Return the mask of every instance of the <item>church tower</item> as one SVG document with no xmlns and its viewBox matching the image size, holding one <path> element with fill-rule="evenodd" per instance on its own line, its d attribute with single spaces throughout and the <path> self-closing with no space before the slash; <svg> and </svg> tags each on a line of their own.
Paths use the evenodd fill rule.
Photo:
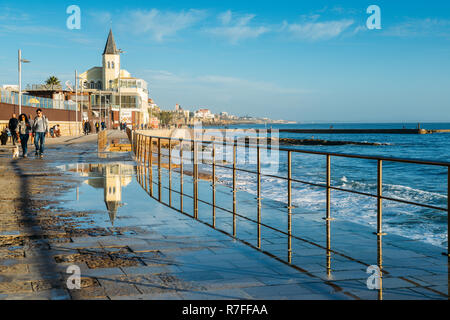
<svg viewBox="0 0 450 320">
<path fill-rule="evenodd" d="M 108 90 L 114 87 L 114 82 L 118 81 L 120 70 L 120 55 L 117 49 L 115 41 L 111 30 L 110 30 L 105 48 L 103 54 L 103 90 Z"/>
</svg>

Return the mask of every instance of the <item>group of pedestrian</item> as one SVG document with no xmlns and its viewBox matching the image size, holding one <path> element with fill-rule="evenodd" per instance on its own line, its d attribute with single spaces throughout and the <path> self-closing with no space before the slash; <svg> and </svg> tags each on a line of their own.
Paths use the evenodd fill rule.
<svg viewBox="0 0 450 320">
<path fill-rule="evenodd" d="M 28 158 L 28 142 L 31 137 L 31 144 L 34 140 L 36 150 L 35 155 L 38 157 L 43 158 L 45 149 L 45 138 L 49 131 L 49 122 L 47 118 L 43 113 L 42 109 L 38 109 L 36 117 L 32 119 L 31 115 L 21 114 L 18 119 L 14 113 L 9 121 L 8 127 L 11 133 L 13 145 L 15 146 L 19 139 L 23 150 L 23 158 Z"/>
<path fill-rule="evenodd" d="M 85 135 L 89 135 L 91 131 L 91 125 L 89 121 L 83 121 L 83 131 Z"/>
<path fill-rule="evenodd" d="M 89 135 L 92 131 L 91 123 L 88 121 L 83 121 L 83 131 L 85 135 Z M 106 129 L 106 123 L 102 121 L 101 123 L 97 122 L 94 125 L 97 135 L 101 129 L 102 131 Z"/>
</svg>

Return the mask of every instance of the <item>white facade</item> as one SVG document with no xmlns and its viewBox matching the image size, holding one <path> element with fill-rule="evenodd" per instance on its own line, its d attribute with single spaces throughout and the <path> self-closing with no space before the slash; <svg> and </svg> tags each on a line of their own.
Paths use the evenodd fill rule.
<svg viewBox="0 0 450 320">
<path fill-rule="evenodd" d="M 100 110 L 103 108 L 110 107 L 112 111 L 122 111 L 122 119 L 125 115 L 129 121 L 129 114 L 135 112 L 140 112 L 139 123 L 148 123 L 149 119 L 148 112 L 148 86 L 145 80 L 132 77 L 128 71 L 121 69 L 121 56 L 119 51 L 116 46 L 112 32 L 111 30 L 102 56 L 102 67 L 94 67 L 79 75 L 79 86 L 82 90 L 91 92 L 91 105 L 93 110 Z"/>
</svg>

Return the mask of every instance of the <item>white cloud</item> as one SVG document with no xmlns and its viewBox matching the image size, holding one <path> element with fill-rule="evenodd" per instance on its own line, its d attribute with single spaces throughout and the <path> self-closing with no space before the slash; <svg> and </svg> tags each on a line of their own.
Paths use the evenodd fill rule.
<svg viewBox="0 0 450 320">
<path fill-rule="evenodd" d="M 0 22 L 1 20 L 12 21 L 10 20 L 19 21 L 26 21 L 31 19 L 31 17 L 29 14 L 13 8 L 2 6 L 4 7 L 0 7 Z"/>
<path fill-rule="evenodd" d="M 389 36 L 404 37 L 427 36 L 439 36 L 450 37 L 450 20 L 440 19 L 435 19 L 427 18 L 425 19 L 410 19 L 387 29 L 384 34 Z"/>
<path fill-rule="evenodd" d="M 217 16 L 222 25 L 218 27 L 210 28 L 205 31 L 213 35 L 226 38 L 230 43 L 235 44 L 242 40 L 256 38 L 270 31 L 269 28 L 262 26 L 251 26 L 249 25 L 256 16 L 252 14 L 248 14 L 240 16 L 234 18 L 234 14 L 229 10 Z"/>
<path fill-rule="evenodd" d="M 318 41 L 319 40 L 326 40 L 331 39 L 337 37 L 347 30 L 347 29 L 354 24 L 354 20 L 346 19 L 330 21 L 318 22 L 316 16 L 313 21 L 301 23 L 295 23 L 291 24 L 284 22 L 283 29 L 288 31 L 293 37 L 297 39 Z"/>
<path fill-rule="evenodd" d="M 156 9 L 152 9 L 148 11 L 143 10 L 133 11 L 125 17 L 123 25 L 126 26 L 127 30 L 132 30 L 136 33 L 149 33 L 153 39 L 157 41 L 162 41 L 169 37 L 175 36 L 180 31 L 191 27 L 204 18 L 206 14 L 206 11 L 191 9 L 187 11 L 176 12 L 166 11 L 164 12 Z"/>
</svg>

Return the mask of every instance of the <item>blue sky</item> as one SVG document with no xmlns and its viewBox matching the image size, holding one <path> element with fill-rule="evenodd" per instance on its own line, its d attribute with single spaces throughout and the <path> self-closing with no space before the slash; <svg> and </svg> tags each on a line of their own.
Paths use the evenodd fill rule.
<svg viewBox="0 0 450 320">
<path fill-rule="evenodd" d="M 450 121 L 450 1 L 444 1 L 263 1 L 52 1 L 1 1 L 0 6 L 0 84 L 17 84 L 17 50 L 21 48 L 26 59 L 33 60 L 23 68 L 23 84 L 41 83 L 51 74 L 73 82 L 75 68 L 80 72 L 101 64 L 101 55 L 111 26 L 118 46 L 127 52 L 122 58 L 122 67 L 134 76 L 144 78 L 149 84 L 151 97 L 163 108 L 171 109 L 178 103 L 190 110 L 206 106 L 215 112 L 226 111 L 240 115 L 249 115 L 309 122 L 405 122 Z M 381 8 L 382 30 L 368 30 L 366 7 L 374 4 Z M 66 8 L 77 4 L 81 9 L 81 30 L 68 30 Z"/>
</svg>

